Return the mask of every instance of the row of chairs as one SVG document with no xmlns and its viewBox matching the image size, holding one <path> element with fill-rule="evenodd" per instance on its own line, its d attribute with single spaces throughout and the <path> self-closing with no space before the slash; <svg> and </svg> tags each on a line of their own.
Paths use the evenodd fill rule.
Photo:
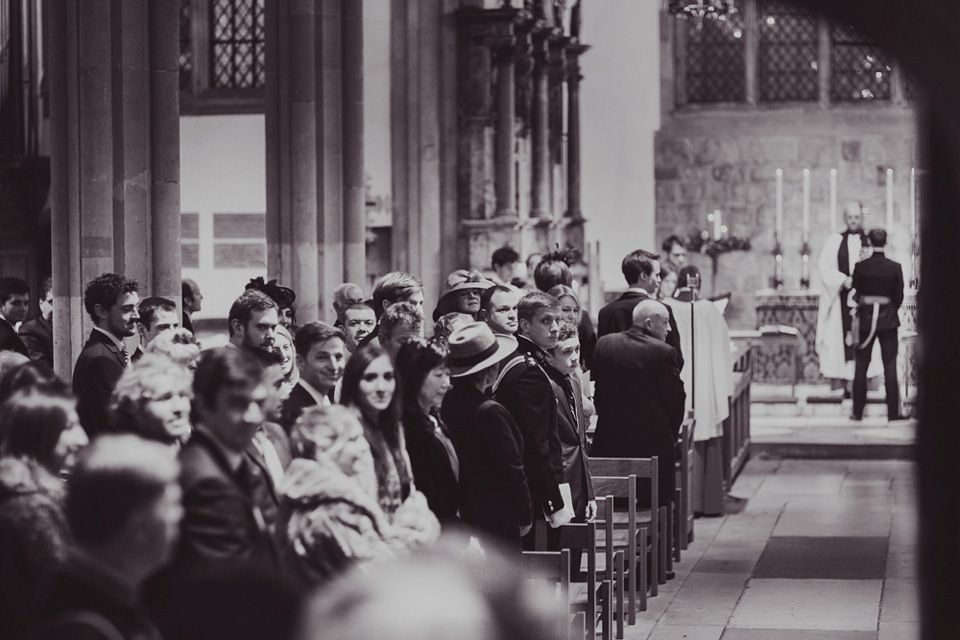
<svg viewBox="0 0 960 640">
<path fill-rule="evenodd" d="M 623 638 L 624 623 L 635 625 L 637 612 L 647 610 L 647 598 L 658 596 L 658 586 L 666 583 L 667 575 L 693 538 L 693 512 L 691 499 L 693 430 L 693 421 L 688 418 L 681 430 L 681 453 L 677 468 L 677 495 L 671 507 L 659 504 L 658 458 L 590 458 L 589 462 L 599 511 L 594 522 L 569 524 L 561 528 L 559 535 L 561 551 L 547 551 L 547 524 L 540 520 L 535 525 L 535 551 L 523 552 L 524 568 L 559 585 L 559 597 L 570 606 L 570 622 L 565 637 L 594 640 L 599 627 L 602 639 Z M 650 480 L 649 509 L 637 510 L 637 477 Z"/>
</svg>

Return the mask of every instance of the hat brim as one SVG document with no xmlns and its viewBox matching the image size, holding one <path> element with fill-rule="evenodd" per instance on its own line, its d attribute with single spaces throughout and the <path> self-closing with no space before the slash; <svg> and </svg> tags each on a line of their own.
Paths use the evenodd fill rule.
<svg viewBox="0 0 960 640">
<path fill-rule="evenodd" d="M 486 359 L 470 367 L 464 367 L 448 366 L 449 374 L 452 378 L 467 376 L 487 368 L 507 358 L 517 350 L 518 346 L 517 340 L 511 336 L 499 334 L 494 334 L 497 341 L 497 350 L 490 356 Z"/>
</svg>

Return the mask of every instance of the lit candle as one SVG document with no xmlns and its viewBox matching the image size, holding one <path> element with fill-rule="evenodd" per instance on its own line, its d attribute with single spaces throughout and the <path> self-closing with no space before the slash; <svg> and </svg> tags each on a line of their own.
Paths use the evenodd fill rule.
<svg viewBox="0 0 960 640">
<path fill-rule="evenodd" d="M 778 242 L 782 234 L 783 216 L 783 174 L 782 169 L 778 168 L 776 171 L 776 202 L 775 225 L 775 238 Z"/>
<path fill-rule="evenodd" d="M 809 238 L 810 226 L 810 170 L 806 168 L 803 171 L 803 200 L 802 219 L 803 225 L 802 230 L 804 242 Z"/>
<path fill-rule="evenodd" d="M 916 239 L 917 230 L 916 181 L 915 168 L 911 168 L 910 181 L 910 208 L 911 230 L 911 236 Z"/>
<path fill-rule="evenodd" d="M 893 213 L 894 201 L 893 191 L 894 171 L 891 167 L 887 169 L 886 194 L 886 230 L 889 235 L 893 232 L 894 212 Z"/>
<path fill-rule="evenodd" d="M 717 209 L 713 213 L 713 230 L 714 240 L 718 240 L 721 238 L 722 218 L 721 210 Z"/>
<path fill-rule="evenodd" d="M 831 233 L 836 233 L 838 229 L 837 224 L 837 171 L 835 168 L 830 170 L 830 229 Z"/>
</svg>

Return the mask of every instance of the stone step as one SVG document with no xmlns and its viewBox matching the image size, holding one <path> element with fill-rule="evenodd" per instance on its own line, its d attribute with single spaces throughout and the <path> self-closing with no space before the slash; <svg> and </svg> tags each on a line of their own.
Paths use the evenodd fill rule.
<svg viewBox="0 0 960 640">
<path fill-rule="evenodd" d="M 751 406 L 751 416 L 762 417 L 770 416 L 823 417 L 834 417 L 843 418 L 852 414 L 852 400 L 844 400 L 840 402 L 813 402 L 795 401 L 791 402 L 781 401 L 773 402 L 753 399 Z M 869 398 L 864 410 L 864 417 L 885 417 L 887 413 L 886 405 L 882 396 Z"/>
</svg>

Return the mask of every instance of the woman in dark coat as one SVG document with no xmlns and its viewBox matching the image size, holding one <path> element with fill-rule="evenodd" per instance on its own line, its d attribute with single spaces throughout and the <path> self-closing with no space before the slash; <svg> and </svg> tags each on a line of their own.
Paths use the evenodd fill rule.
<svg viewBox="0 0 960 640">
<path fill-rule="evenodd" d="M 402 389 L 402 422 L 415 485 L 426 497 L 428 504 L 443 526 L 457 523 L 460 500 L 457 479 L 459 460 L 447 428 L 440 419 L 439 410 L 443 398 L 450 387 L 450 374 L 445 362 L 447 350 L 442 343 L 413 338 L 401 346 L 397 354 L 396 362 Z"/>
<path fill-rule="evenodd" d="M 444 421 L 449 427 L 460 461 L 461 517 L 476 528 L 481 538 L 502 546 L 505 551 L 520 554 L 522 538 L 532 527 L 533 509 L 522 460 L 522 434 L 506 408 L 486 395 L 485 391 L 496 380 L 499 363 L 509 357 L 516 349 L 516 340 L 510 336 L 494 335 L 488 325 L 479 322 L 460 327 L 447 339 L 450 351 L 447 361 L 453 386 L 444 398 L 441 413 Z"/>
</svg>

